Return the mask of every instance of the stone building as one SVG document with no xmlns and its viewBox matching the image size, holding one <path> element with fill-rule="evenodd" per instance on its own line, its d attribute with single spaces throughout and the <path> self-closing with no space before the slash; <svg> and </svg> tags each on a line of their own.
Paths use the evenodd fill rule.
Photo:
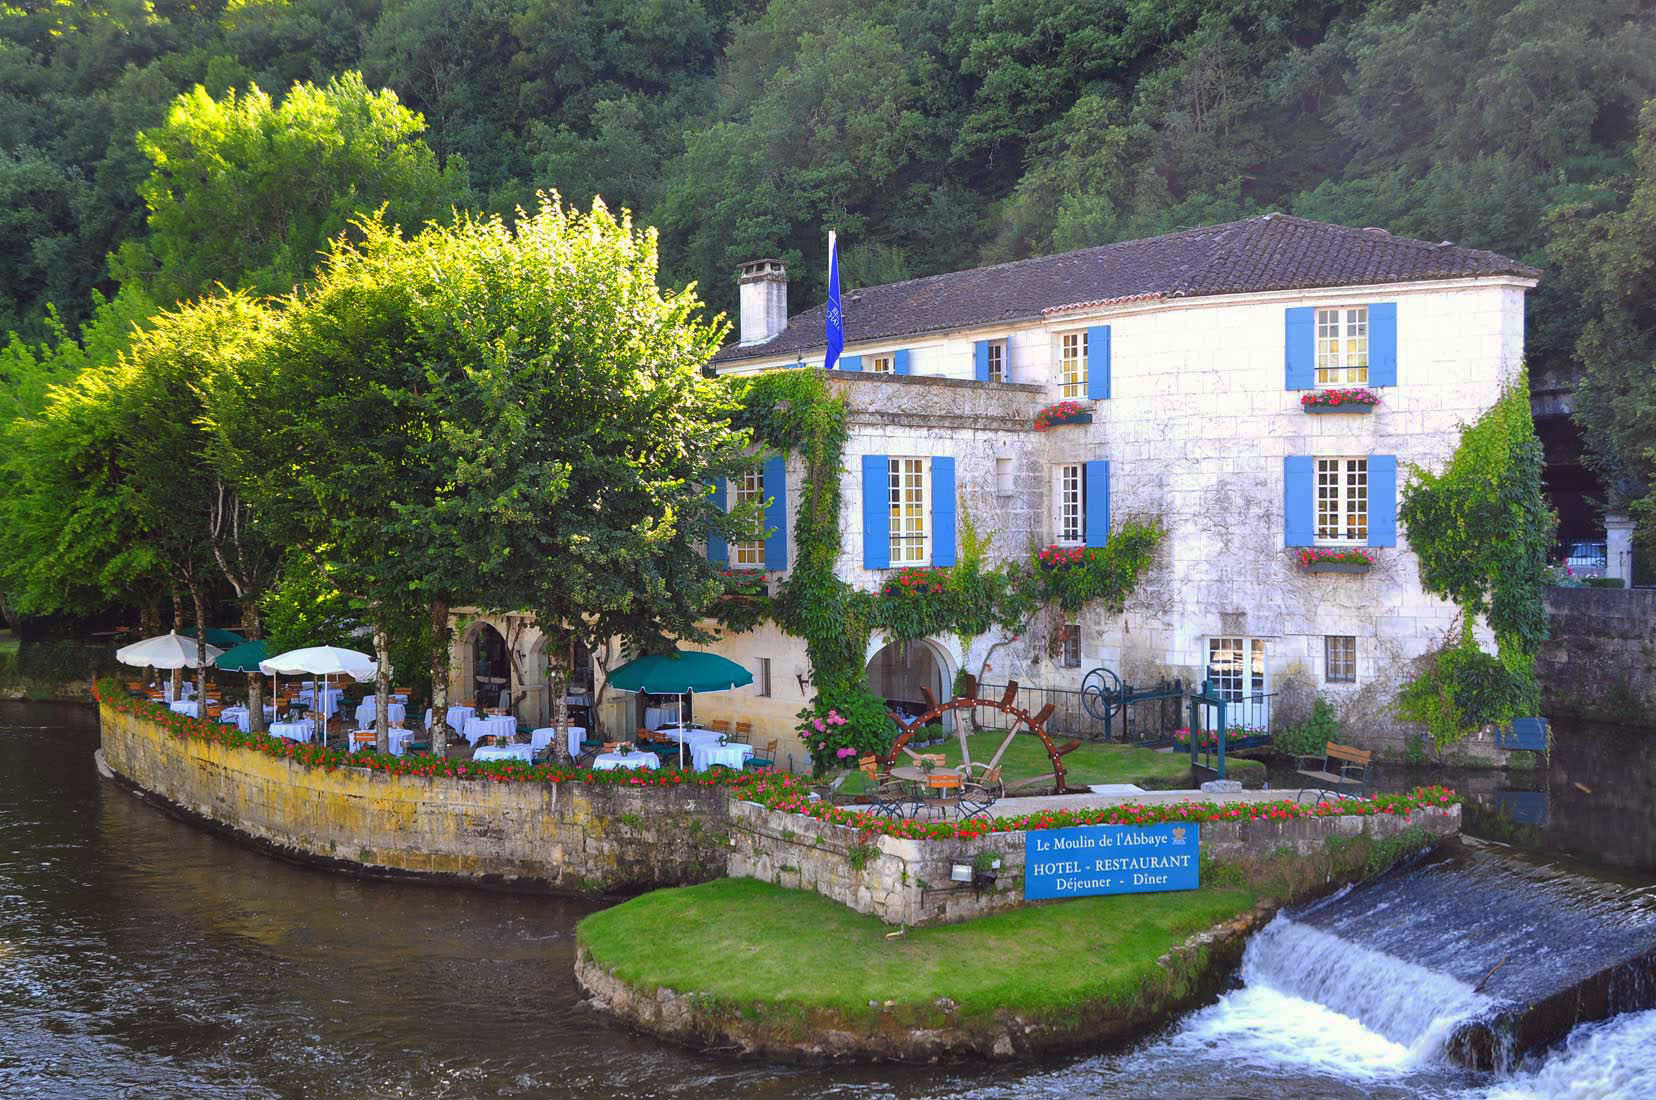
<svg viewBox="0 0 1656 1100">
<path fill-rule="evenodd" d="M 903 565 L 952 565 L 963 523 L 990 539 L 990 558 L 1026 556 L 1038 545 L 1100 545 L 1125 518 L 1157 519 L 1168 532 L 1156 563 L 1122 615 L 1091 608 L 1074 622 L 1045 624 L 1026 637 L 934 638 L 900 647 L 874 636 L 866 653 L 873 689 L 898 702 L 917 702 L 921 683 L 946 697 L 957 670 L 1059 691 L 1077 691 L 1089 669 L 1105 667 L 1134 683 L 1211 677 L 1255 726 L 1320 692 L 1335 700 L 1353 733 L 1375 744 L 1402 739 L 1386 706 L 1412 661 L 1440 645 L 1455 620 L 1453 607 L 1420 591 L 1416 561 L 1396 520 L 1397 491 L 1411 464 L 1439 469 L 1457 444 L 1457 427 L 1484 412 L 1522 368 L 1525 294 L 1540 273 L 1491 253 L 1274 214 L 1170 235 L 851 291 L 843 297 L 847 345 L 830 384 L 847 399 L 851 432 L 843 471 L 840 576 L 870 590 Z M 754 670 L 754 686 L 695 700 L 696 718 L 747 720 L 804 766 L 791 726 L 813 692 L 804 643 L 767 624 L 711 647 Z M 822 307 L 786 318 L 787 272 L 778 260 L 743 265 L 740 337 L 713 360 L 719 373 L 822 368 L 825 349 Z M 803 469 L 795 456 L 724 490 L 726 499 L 771 498 L 769 538 L 709 549 L 733 567 L 786 571 Z M 1297 549 L 1362 546 L 1375 560 L 1364 573 L 1314 573 L 1299 566 Z M 1300 398 L 1323 388 L 1368 388 L 1380 402 L 1309 414 Z M 1080 402 L 1091 421 L 1036 431 L 1037 412 L 1064 399 Z"/>
</svg>

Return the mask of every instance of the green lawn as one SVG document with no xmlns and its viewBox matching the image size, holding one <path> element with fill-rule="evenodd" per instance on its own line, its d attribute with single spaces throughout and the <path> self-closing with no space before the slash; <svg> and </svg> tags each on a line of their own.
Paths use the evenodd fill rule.
<svg viewBox="0 0 1656 1100">
<path fill-rule="evenodd" d="M 9 631 L 0 631 L 0 655 L 17 653 L 19 646 L 19 639 Z"/>
<path fill-rule="evenodd" d="M 1136 784 L 1151 790 L 1188 786 L 1190 779 L 1188 754 L 1154 752 L 1149 749 L 1117 744 L 1086 742 L 1063 758 L 1067 769 L 1067 783 L 1074 788 L 1098 784 Z M 1009 789 L 1035 777 L 1051 778 L 1052 766 L 1039 739 L 1023 731 L 1016 735 L 1001 761 L 1003 777 Z M 988 762 L 1005 736 L 1004 731 L 985 731 L 967 737 L 973 762 Z M 1266 767 L 1258 761 L 1229 759 L 1229 777 L 1256 784 L 1264 778 Z M 916 751 L 945 752 L 950 764 L 959 764 L 961 755 L 958 741 L 951 738 L 944 747 Z M 840 787 L 844 794 L 858 794 L 868 786 L 862 776 L 856 774 Z M 1033 784 L 1024 793 L 1050 793 Z M 1061 746 L 1069 739 L 1056 735 L 1053 742 Z"/>
<path fill-rule="evenodd" d="M 772 1005 L 783 1012 L 825 1009 L 854 1016 L 868 1015 L 868 1002 L 892 1000 L 924 1016 L 939 996 L 954 999 L 963 1015 L 982 1016 L 1003 1008 L 1029 1015 L 1067 1014 L 1084 1004 L 1132 1004 L 1148 985 L 1169 979 L 1156 959 L 1194 934 L 1247 911 L 1256 902 L 1253 891 L 1238 887 L 1209 887 L 1189 892 L 1085 898 L 1000 913 L 961 924 L 914 929 L 890 939 L 893 928 L 811 892 L 790 890 L 748 879 L 723 879 L 693 887 L 658 890 L 588 917 L 579 924 L 578 937 L 598 963 L 631 985 L 705 993 L 746 1012 Z"/>
</svg>

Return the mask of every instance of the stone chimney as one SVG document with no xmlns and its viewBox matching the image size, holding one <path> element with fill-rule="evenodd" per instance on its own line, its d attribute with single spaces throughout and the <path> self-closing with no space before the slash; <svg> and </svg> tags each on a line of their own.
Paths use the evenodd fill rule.
<svg viewBox="0 0 1656 1100">
<path fill-rule="evenodd" d="M 771 257 L 743 263 L 739 268 L 739 312 L 740 344 L 746 345 L 765 342 L 778 336 L 787 325 L 787 274 L 783 262 Z"/>
</svg>

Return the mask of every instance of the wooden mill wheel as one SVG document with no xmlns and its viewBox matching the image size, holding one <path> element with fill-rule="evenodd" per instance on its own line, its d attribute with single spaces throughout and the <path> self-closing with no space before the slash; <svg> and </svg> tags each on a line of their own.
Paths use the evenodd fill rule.
<svg viewBox="0 0 1656 1100">
<path fill-rule="evenodd" d="M 922 686 L 921 691 L 928 708 L 922 715 L 911 721 L 904 721 L 896 712 L 888 712 L 899 728 L 899 734 L 887 754 L 879 760 L 882 773 L 888 773 L 901 753 L 913 754 L 904 747 L 916 732 L 947 713 L 954 711 L 973 711 L 980 706 L 1012 717 L 1006 738 L 986 767 L 996 766 L 1014 736 L 1023 728 L 1040 739 L 1053 766 L 1053 794 L 1065 794 L 1067 773 L 1062 758 L 1080 746 L 1080 741 L 1071 741 L 1061 746 L 1054 744 L 1044 726 L 1056 708 L 1049 702 L 1033 715 L 1014 704 L 1020 685 L 1015 681 L 1010 681 L 999 699 L 979 697 L 977 680 L 966 674 L 962 693 L 945 702 L 938 702 L 930 690 Z M 966 723 L 957 723 L 957 736 L 961 747 L 963 764 L 970 771 L 974 766 L 967 743 Z"/>
</svg>

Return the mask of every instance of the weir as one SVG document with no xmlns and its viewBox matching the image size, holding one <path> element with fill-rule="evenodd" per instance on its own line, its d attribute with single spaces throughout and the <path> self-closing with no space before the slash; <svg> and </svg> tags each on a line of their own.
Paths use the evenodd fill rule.
<svg viewBox="0 0 1656 1100">
<path fill-rule="evenodd" d="M 1350 889 L 1296 913 L 1279 915 L 1247 948 L 1242 976 L 1247 986 L 1300 998 L 1356 1021 L 1394 1047 L 1388 1057 L 1416 1065 L 1447 1058 L 1478 1069 L 1509 1070 L 1568 1036 L 1579 1025 L 1656 1007 L 1656 900 L 1647 889 L 1631 888 L 1497 846 L 1462 840 L 1369 883 Z"/>
</svg>

